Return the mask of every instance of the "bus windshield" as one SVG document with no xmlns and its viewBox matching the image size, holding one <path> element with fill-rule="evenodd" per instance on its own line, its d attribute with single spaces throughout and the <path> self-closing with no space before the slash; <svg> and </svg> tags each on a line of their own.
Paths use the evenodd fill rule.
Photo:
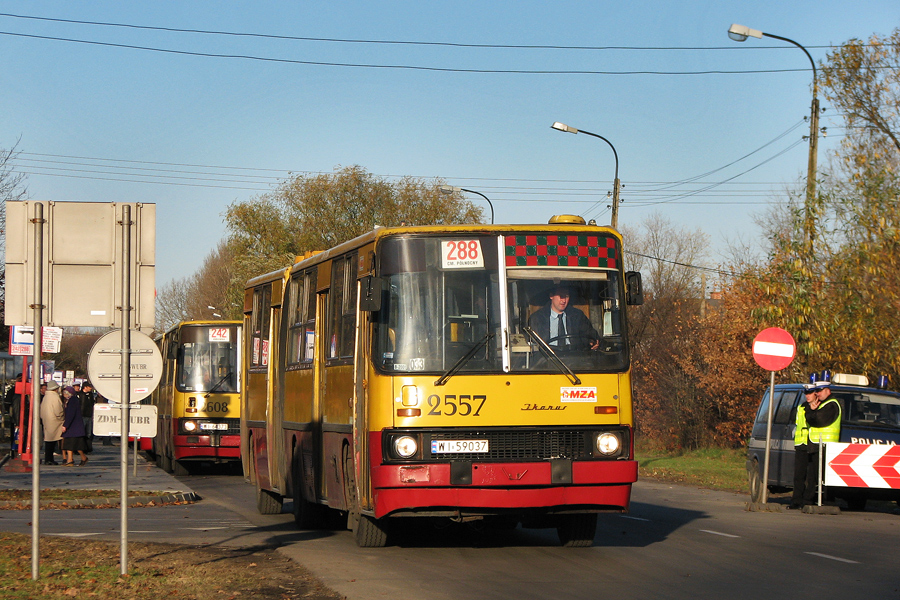
<svg viewBox="0 0 900 600">
<path fill-rule="evenodd" d="M 234 393 L 239 391 L 238 382 L 238 348 L 237 329 L 233 326 L 228 327 L 202 326 L 187 327 L 181 329 L 181 337 L 178 349 L 177 387 L 181 391 Z"/>
<path fill-rule="evenodd" d="M 622 282 L 615 268 L 510 267 L 498 260 L 503 237 L 468 234 L 464 239 L 447 236 L 439 238 L 410 237 L 385 240 L 380 251 L 380 275 L 382 279 L 382 306 L 375 316 L 374 357 L 377 366 L 385 371 L 444 373 L 452 369 L 459 373 L 510 372 L 560 372 L 560 361 L 574 372 L 622 371 L 628 361 L 622 328 L 621 301 Z"/>
<path fill-rule="evenodd" d="M 617 271 L 573 270 L 550 277 L 551 273 L 510 269 L 507 278 L 509 304 L 511 371 L 543 371 L 554 370 L 552 358 L 548 355 L 552 353 L 575 372 L 623 370 L 626 363 L 625 344 L 622 323 L 620 290 L 621 284 Z"/>
</svg>

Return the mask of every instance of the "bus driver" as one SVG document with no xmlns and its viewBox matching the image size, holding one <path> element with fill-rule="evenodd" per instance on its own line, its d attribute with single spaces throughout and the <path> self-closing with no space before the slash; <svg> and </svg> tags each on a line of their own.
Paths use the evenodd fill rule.
<svg viewBox="0 0 900 600">
<path fill-rule="evenodd" d="M 567 286 L 558 285 L 551 289 L 549 303 L 531 315 L 529 319 L 529 327 L 552 347 L 564 347 L 569 346 L 573 349 L 584 349 L 588 344 L 591 350 L 597 350 L 599 346 L 599 335 L 593 327 L 590 321 L 580 309 L 570 305 L 571 290 Z"/>
</svg>

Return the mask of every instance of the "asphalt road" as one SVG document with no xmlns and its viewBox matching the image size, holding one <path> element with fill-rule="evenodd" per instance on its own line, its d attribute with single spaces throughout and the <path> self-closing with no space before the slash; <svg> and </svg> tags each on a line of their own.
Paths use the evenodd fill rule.
<svg viewBox="0 0 900 600">
<path fill-rule="evenodd" d="M 256 513 L 254 491 L 240 476 L 189 476 L 180 480 L 204 498 L 199 504 L 129 509 L 129 540 L 230 545 L 280 544 L 283 553 L 309 569 L 327 585 L 353 600 L 392 598 L 433 600 L 536 598 L 706 598 L 751 599 L 796 596 L 823 599 L 900 600 L 900 572 L 895 554 L 900 540 L 900 515 L 886 512 L 844 513 L 838 516 L 808 515 L 789 510 L 782 513 L 746 512 L 746 496 L 640 480 L 635 487 L 629 515 L 602 515 L 593 548 L 573 549 L 559 547 L 554 530 L 518 530 L 488 533 L 466 525 L 436 529 L 415 520 L 406 520 L 389 548 L 358 549 L 349 531 L 298 531 L 289 512 L 268 516 Z M 41 511 L 42 533 L 119 540 L 117 509 L 97 510 Z M 30 511 L 0 511 L 0 530 L 30 532 Z"/>
</svg>

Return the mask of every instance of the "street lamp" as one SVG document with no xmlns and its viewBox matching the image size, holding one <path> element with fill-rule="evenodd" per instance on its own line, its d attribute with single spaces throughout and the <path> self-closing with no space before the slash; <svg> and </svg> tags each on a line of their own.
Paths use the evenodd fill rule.
<svg viewBox="0 0 900 600">
<path fill-rule="evenodd" d="M 614 153 L 615 163 L 615 175 L 614 182 L 612 203 L 611 226 L 617 228 L 619 201 L 620 182 L 618 174 L 619 166 L 618 156 L 614 146 L 609 140 L 602 136 L 585 130 L 580 130 L 569 126 L 559 122 L 554 122 L 550 127 L 560 131 L 576 134 L 581 133 L 601 139 L 608 144 Z"/>
<path fill-rule="evenodd" d="M 817 96 L 817 71 L 815 63 L 808 51 L 802 45 L 791 39 L 753 29 L 737 24 L 732 24 L 728 31 L 729 38 L 735 41 L 741 42 L 745 41 L 750 37 L 761 39 L 763 36 L 787 42 L 803 50 L 811 64 L 813 72 L 813 94 L 810 119 L 809 152 L 804 226 L 810 242 L 814 241 L 815 233 L 815 225 L 811 212 L 811 208 L 815 201 L 816 191 L 817 151 L 817 142 L 819 125 L 819 102 Z"/>
<path fill-rule="evenodd" d="M 207 308 L 211 310 L 212 312 L 212 316 L 218 318 L 222 318 L 222 315 L 215 312 L 217 309 L 216 307 L 208 305 Z"/>
<path fill-rule="evenodd" d="M 491 224 L 494 225 L 494 210 L 490 199 L 482 193 L 474 190 L 462 188 L 454 186 L 445 185 L 441 185 L 440 189 L 442 193 L 447 195 L 458 192 L 466 192 L 476 194 L 480 196 L 486 200 L 491 210 Z"/>
</svg>

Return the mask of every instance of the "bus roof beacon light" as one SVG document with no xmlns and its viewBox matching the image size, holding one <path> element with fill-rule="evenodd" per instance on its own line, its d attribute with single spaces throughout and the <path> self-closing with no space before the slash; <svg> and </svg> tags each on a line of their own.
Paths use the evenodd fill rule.
<svg viewBox="0 0 900 600">
<path fill-rule="evenodd" d="M 749 37 L 753 37 L 761 39 L 763 35 L 763 32 L 749 28 L 749 27 L 737 24 L 732 24 L 728 30 L 729 39 L 740 42 L 746 41 Z"/>
</svg>

